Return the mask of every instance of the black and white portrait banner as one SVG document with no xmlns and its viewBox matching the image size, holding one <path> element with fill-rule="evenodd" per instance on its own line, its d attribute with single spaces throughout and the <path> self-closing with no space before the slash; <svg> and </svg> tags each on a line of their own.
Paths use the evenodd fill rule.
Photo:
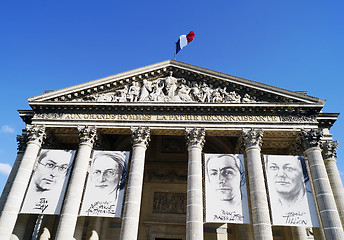
<svg viewBox="0 0 344 240">
<path fill-rule="evenodd" d="M 237 223 L 242 223 L 249 224 L 249 215 L 244 165 L 243 155 L 233 154 L 204 154 L 205 194 L 205 208 L 206 206 L 205 222 Z"/>
<path fill-rule="evenodd" d="M 66 189 L 75 152 L 74 150 L 60 150 L 42 149 L 38 158 L 35 169 L 32 175 L 26 195 L 21 209 L 21 213 L 53 214 L 59 214 L 61 210 L 62 204 Z"/>
<path fill-rule="evenodd" d="M 94 151 L 85 191 L 82 205 L 79 216 L 91 216 L 114 217 L 120 217 L 121 213 L 124 194 L 124 189 L 126 181 L 128 160 L 129 160 L 129 152 L 117 151 Z"/>
<path fill-rule="evenodd" d="M 272 214 L 273 225 L 295 226 L 314 227 L 319 227 L 319 223 L 312 193 L 309 181 L 307 170 L 303 156 L 271 155 L 264 155 L 270 202 Z"/>
</svg>

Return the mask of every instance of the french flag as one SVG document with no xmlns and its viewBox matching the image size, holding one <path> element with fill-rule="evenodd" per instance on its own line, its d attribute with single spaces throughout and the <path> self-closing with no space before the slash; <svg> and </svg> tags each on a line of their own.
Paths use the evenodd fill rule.
<svg viewBox="0 0 344 240">
<path fill-rule="evenodd" d="M 186 35 L 181 35 L 176 43 L 176 49 L 175 54 L 176 54 L 184 47 L 194 39 L 195 35 L 193 31 L 190 31 L 190 33 Z"/>
</svg>

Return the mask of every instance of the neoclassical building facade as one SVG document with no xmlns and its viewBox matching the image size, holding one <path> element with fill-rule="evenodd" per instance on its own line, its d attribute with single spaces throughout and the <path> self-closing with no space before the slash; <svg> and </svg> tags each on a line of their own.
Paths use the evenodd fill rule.
<svg viewBox="0 0 344 240">
<path fill-rule="evenodd" d="M 51 91 L 28 99 L 31 110 L 19 110 L 19 115 L 27 125 L 18 139 L 18 154 L 4 190 L 1 196 L 0 239 L 54 239 L 61 240 L 78 239 L 164 240 L 285 239 L 344 239 L 343 227 L 344 221 L 344 191 L 336 164 L 336 154 L 337 142 L 333 140 L 330 129 L 340 114 L 322 112 L 325 101 L 302 92 L 290 91 L 173 60 L 169 60 L 155 64 L 59 90 Z M 286 224 L 276 224 L 272 203 L 273 194 L 268 185 L 268 168 L 275 170 L 277 166 L 269 167 L 265 156 L 302 156 L 310 190 L 308 202 L 314 204 L 317 224 L 310 225 L 294 219 Z M 206 158 L 210 154 L 225 156 L 239 156 L 242 161 L 241 180 L 245 178 L 245 191 L 241 193 L 241 200 L 247 201 L 248 217 L 242 222 L 234 222 L 227 210 L 227 217 L 218 217 L 216 221 L 207 220 L 206 196 L 205 181 L 218 173 L 209 167 Z M 93 156 L 98 152 L 127 152 L 129 157 L 127 166 L 123 164 L 125 183 L 122 197 L 117 196 L 117 216 L 101 216 L 96 214 L 82 215 L 80 210 L 84 202 L 86 182 L 95 173 Z M 23 211 L 23 202 L 29 191 L 29 184 L 35 171 L 41 165 L 53 171 L 68 172 L 68 177 L 57 213 L 44 214 L 44 204 L 39 205 L 40 213 L 31 213 Z M 40 156 L 45 149 L 75 151 L 75 157 L 68 168 L 56 163 L 51 164 L 43 163 Z M 115 175 L 114 171 L 98 170 L 102 177 Z M 285 189 L 292 183 L 284 180 L 275 183 Z M 289 211 L 288 215 L 301 219 L 301 211 Z M 222 188 L 219 193 L 227 193 L 231 190 Z M 232 174 L 228 170 L 220 176 Z M 231 201 L 229 196 L 221 202 Z M 282 169 L 293 171 L 291 166 Z M 217 205 L 215 201 L 207 204 Z"/>
</svg>

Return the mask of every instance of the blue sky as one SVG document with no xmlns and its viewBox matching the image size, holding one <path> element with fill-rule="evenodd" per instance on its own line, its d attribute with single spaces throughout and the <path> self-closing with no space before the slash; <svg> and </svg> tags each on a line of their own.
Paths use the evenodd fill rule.
<svg viewBox="0 0 344 240">
<path fill-rule="evenodd" d="M 2 86 L 0 90 L 1 113 L 0 124 L 0 189 L 4 187 L 8 172 L 16 157 L 16 137 L 25 126 L 18 114 L 17 109 L 29 109 L 27 98 L 41 94 L 46 90 L 55 90 L 173 58 L 174 43 L 181 34 L 186 34 L 191 30 L 195 31 L 196 38 L 178 54 L 177 60 L 218 71 L 290 90 L 306 90 L 309 95 L 326 99 L 324 112 L 344 112 L 343 90 L 344 62 L 344 2 L 311 0 L 295 1 L 263 1 L 175 1 L 171 2 L 161 1 L 81 1 L 15 1 L 4 0 L 0 2 L 0 79 Z M 344 173 L 343 150 L 344 134 L 341 130 L 344 126 L 343 118 L 341 114 L 331 132 L 339 143 L 338 164 L 340 171 Z"/>
</svg>

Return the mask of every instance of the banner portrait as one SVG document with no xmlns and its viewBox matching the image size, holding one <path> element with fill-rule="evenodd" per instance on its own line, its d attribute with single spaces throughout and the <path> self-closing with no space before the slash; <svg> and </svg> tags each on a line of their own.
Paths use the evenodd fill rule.
<svg viewBox="0 0 344 240">
<path fill-rule="evenodd" d="M 79 216 L 91 216 L 114 217 L 120 217 L 121 213 L 124 194 L 124 188 L 126 183 L 127 169 L 129 158 L 129 152 L 117 151 L 94 151 L 83 200 L 83 201 Z"/>
<path fill-rule="evenodd" d="M 312 227 L 319 227 L 316 209 L 310 185 L 307 170 L 303 156 L 271 155 L 264 155 L 266 172 L 270 199 L 270 203 L 272 214 L 273 225 L 295 226 Z"/>
<path fill-rule="evenodd" d="M 206 207 L 205 222 L 237 223 L 243 223 L 247 224 L 250 222 L 249 217 L 245 173 L 243 155 L 233 154 L 204 154 L 205 196 L 205 205 Z"/>
<path fill-rule="evenodd" d="M 21 213 L 51 214 L 55 215 L 60 213 L 62 204 L 64 198 L 65 192 L 70 174 L 70 171 L 75 154 L 75 150 L 62 150 L 42 149 L 38 158 L 35 169 L 32 175 L 26 195 L 21 209 Z"/>
</svg>

